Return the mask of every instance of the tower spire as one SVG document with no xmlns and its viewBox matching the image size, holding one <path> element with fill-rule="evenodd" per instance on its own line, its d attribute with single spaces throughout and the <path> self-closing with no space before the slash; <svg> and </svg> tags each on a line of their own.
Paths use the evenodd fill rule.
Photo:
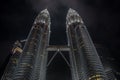
<svg viewBox="0 0 120 80">
<path fill-rule="evenodd" d="M 83 21 L 81 17 L 74 9 L 70 8 L 68 11 L 66 19 L 66 24 L 70 25 L 71 24 L 77 22 L 82 23 L 83 25 Z"/>
<path fill-rule="evenodd" d="M 34 24 L 39 23 L 46 23 L 50 29 L 50 23 L 51 25 L 50 19 L 50 15 L 47 9 L 45 9 L 41 11 L 36 18 L 34 22 Z"/>
</svg>

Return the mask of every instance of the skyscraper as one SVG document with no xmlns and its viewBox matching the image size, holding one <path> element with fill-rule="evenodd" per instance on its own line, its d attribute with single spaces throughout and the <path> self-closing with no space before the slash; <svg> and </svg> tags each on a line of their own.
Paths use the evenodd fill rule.
<svg viewBox="0 0 120 80">
<path fill-rule="evenodd" d="M 66 28 L 69 42 L 68 44 L 71 46 L 71 60 L 73 67 L 72 72 L 73 76 L 73 80 L 80 80 L 78 79 L 83 80 L 106 80 L 106 78 L 103 66 L 101 62 L 97 52 L 94 46 L 89 34 L 85 25 L 84 24 L 82 19 L 76 11 L 72 9 L 69 9 L 67 16 Z"/>
<path fill-rule="evenodd" d="M 8 79 L 8 77 L 6 76 L 4 76 L 5 75 L 7 74 L 6 71 L 8 67 L 6 68 L 4 75 L 3 75 L 2 80 L 42 80 L 46 80 L 46 73 L 47 65 L 49 65 L 57 53 L 60 53 L 61 55 L 69 66 L 70 66 L 72 78 L 72 80 L 107 80 L 107 78 L 104 69 L 97 52 L 95 48 L 87 30 L 82 20 L 82 19 L 76 11 L 70 8 L 67 15 L 66 20 L 66 29 L 68 41 L 68 45 L 62 46 L 49 46 L 50 30 L 50 17 L 49 13 L 46 9 L 40 12 L 38 16 L 36 18 L 34 22 L 30 32 L 27 38 L 27 40 L 24 46 L 22 53 L 19 57 L 19 59 L 14 69 L 13 74 L 10 70 L 8 73 L 10 74 L 12 73 L 12 76 Z M 48 52 L 50 51 L 56 51 L 55 55 L 53 55 L 53 56 L 47 64 Z M 61 51 L 68 51 L 70 58 L 70 64 L 62 53 Z M 14 67 L 10 65 L 8 65 L 11 67 Z"/>
</svg>

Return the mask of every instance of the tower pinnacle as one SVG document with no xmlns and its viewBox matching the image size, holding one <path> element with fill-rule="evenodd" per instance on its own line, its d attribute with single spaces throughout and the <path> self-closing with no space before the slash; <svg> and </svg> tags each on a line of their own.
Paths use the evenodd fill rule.
<svg viewBox="0 0 120 80">
<path fill-rule="evenodd" d="M 34 22 L 34 24 L 39 23 L 43 23 L 47 24 L 50 29 L 50 15 L 47 9 L 45 9 L 41 11 L 36 18 Z"/>
<path fill-rule="evenodd" d="M 71 25 L 73 23 L 77 22 L 83 24 L 83 21 L 80 15 L 74 10 L 70 8 L 68 11 L 66 19 L 66 21 L 67 19 L 66 24 Z"/>
</svg>

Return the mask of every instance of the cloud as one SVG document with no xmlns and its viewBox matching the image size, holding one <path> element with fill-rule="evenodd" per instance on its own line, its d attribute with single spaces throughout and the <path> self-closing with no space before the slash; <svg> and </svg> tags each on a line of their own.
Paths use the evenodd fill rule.
<svg viewBox="0 0 120 80">
<path fill-rule="evenodd" d="M 77 0 L 27 0 L 27 2 L 31 3 L 31 4 L 33 8 L 34 9 L 38 11 L 42 10 L 40 9 L 48 8 L 50 10 L 57 10 L 57 8 L 60 4 L 65 5 L 69 7 L 71 7 L 76 8 L 78 5 L 79 1 Z"/>
</svg>

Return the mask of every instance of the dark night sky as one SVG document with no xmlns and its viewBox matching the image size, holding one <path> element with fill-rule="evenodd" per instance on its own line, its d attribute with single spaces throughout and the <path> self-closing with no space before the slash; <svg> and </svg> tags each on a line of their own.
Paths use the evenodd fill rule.
<svg viewBox="0 0 120 80">
<path fill-rule="evenodd" d="M 116 68 L 119 67 L 120 67 L 120 53 L 119 47 L 120 45 L 120 36 L 119 38 L 120 30 L 120 9 L 119 11 L 120 4 L 119 0 L 2 0 L 0 3 L 0 49 L 0 68 L 2 73 L 4 66 L 7 61 L 9 55 L 11 51 L 12 45 L 16 40 L 21 40 L 26 38 L 28 34 L 34 20 L 38 13 L 42 10 L 46 8 L 48 8 L 49 11 L 51 16 L 51 22 L 52 20 L 51 27 L 51 31 L 52 31 L 51 35 L 50 44 L 65 44 L 67 43 L 65 31 L 65 23 L 67 11 L 69 8 L 70 7 L 78 11 L 79 15 L 80 14 L 84 21 L 93 40 L 93 42 L 101 45 L 107 48 L 110 55 L 115 59 L 113 63 L 114 63 L 115 69 L 119 71 L 120 70 Z M 107 56 L 108 54 L 103 53 Z"/>
</svg>

